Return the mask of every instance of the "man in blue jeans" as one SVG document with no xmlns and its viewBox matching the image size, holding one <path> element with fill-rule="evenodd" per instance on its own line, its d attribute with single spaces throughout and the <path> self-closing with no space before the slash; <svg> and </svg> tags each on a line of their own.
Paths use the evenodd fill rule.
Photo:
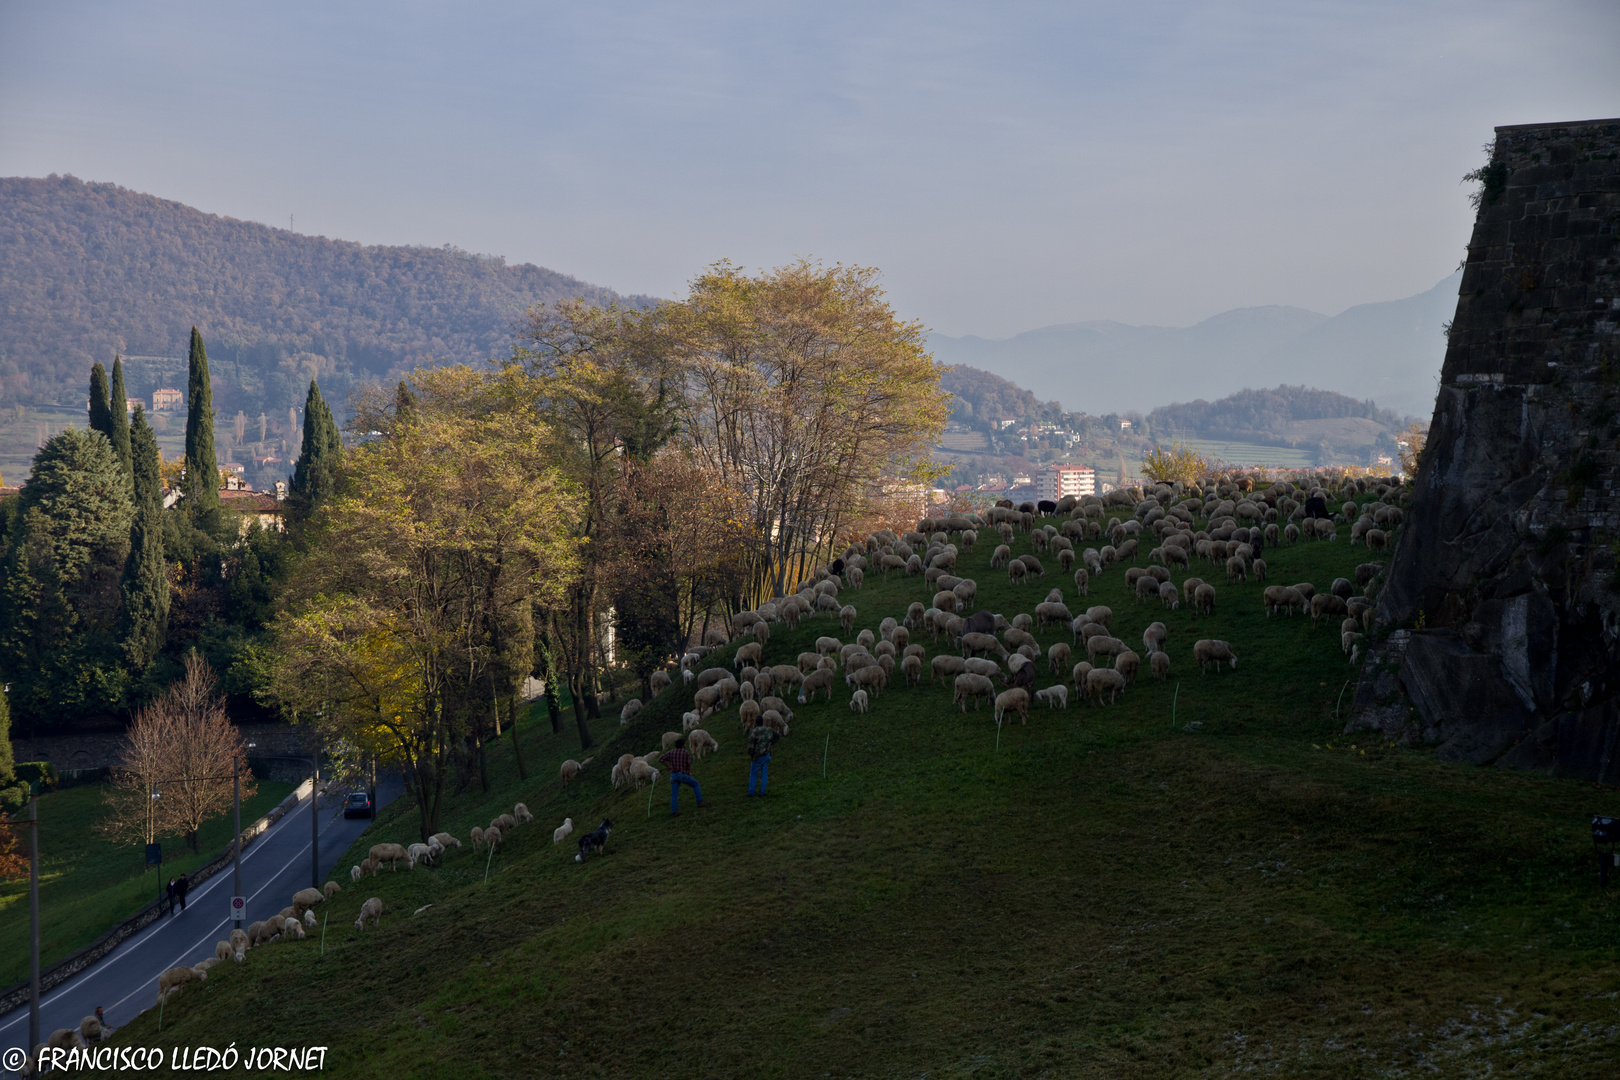
<svg viewBox="0 0 1620 1080">
<path fill-rule="evenodd" d="M 681 784 L 689 785 L 693 790 L 696 797 L 696 805 L 702 807 L 706 805 L 699 785 L 690 772 L 692 766 L 690 754 L 686 747 L 686 737 L 681 737 L 676 740 L 672 749 L 661 755 L 659 761 L 669 770 L 672 816 L 679 816 L 678 795 Z"/>
<path fill-rule="evenodd" d="M 767 725 L 762 718 L 756 717 L 754 726 L 748 737 L 747 749 L 751 760 L 747 797 L 764 796 L 768 780 L 768 766 L 771 759 L 770 750 L 776 740 L 780 737 L 778 733 Z"/>
</svg>

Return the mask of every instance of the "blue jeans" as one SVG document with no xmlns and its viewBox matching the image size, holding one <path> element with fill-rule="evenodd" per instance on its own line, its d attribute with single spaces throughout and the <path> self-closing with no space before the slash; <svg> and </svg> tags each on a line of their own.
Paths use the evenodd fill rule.
<svg viewBox="0 0 1620 1080">
<path fill-rule="evenodd" d="M 757 779 L 758 794 L 764 795 L 768 780 L 768 765 L 771 759 L 771 755 L 767 754 L 752 760 L 750 766 L 748 792 L 751 796 L 755 793 Z"/>
<path fill-rule="evenodd" d="M 687 784 L 692 788 L 699 804 L 703 802 L 701 789 L 695 779 L 687 773 L 671 772 L 670 776 L 671 808 L 672 813 L 678 812 L 678 794 L 681 784 Z"/>
</svg>

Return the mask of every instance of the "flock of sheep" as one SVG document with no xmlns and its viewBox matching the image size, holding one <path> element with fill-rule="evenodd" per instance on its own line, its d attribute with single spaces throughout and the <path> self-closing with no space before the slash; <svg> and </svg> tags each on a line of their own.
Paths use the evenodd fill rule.
<svg viewBox="0 0 1620 1080">
<path fill-rule="evenodd" d="M 1143 671 L 1162 681 L 1170 672 L 1166 625 L 1155 620 L 1143 633 L 1141 652 L 1113 634 L 1114 610 L 1102 604 L 1071 610 L 1070 601 L 1088 597 L 1093 582 L 1118 564 L 1146 562 L 1123 569 L 1128 596 L 1172 611 L 1186 605 L 1198 619 L 1216 615 L 1217 585 L 1191 573 L 1196 563 L 1225 573 L 1226 582 L 1269 581 L 1264 549 L 1303 540 L 1335 541 L 1341 525 L 1349 524 L 1350 545 L 1383 551 L 1403 519 L 1401 486 L 1391 481 L 1349 480 L 1335 493 L 1280 482 L 1258 491 L 1250 479 L 1221 477 L 1196 484 L 1171 484 L 1019 506 L 1005 500 L 982 514 L 953 514 L 926 520 L 902 536 L 886 529 L 854 544 L 787 596 L 766 602 L 712 630 L 680 660 L 679 677 L 696 692 L 682 726 L 700 753 L 714 741 L 699 725 L 736 703 L 744 730 L 759 717 L 785 736 L 791 724 L 790 694 L 804 705 L 823 693 L 829 702 L 841 677 L 853 712 L 864 714 L 897 677 L 909 686 L 949 680 L 958 708 L 989 702 L 998 723 L 1016 713 L 1025 723 L 1033 701 L 1065 709 L 1071 696 L 1112 704 Z M 825 634 L 791 664 L 764 662 L 773 625 L 796 629 L 800 620 L 823 614 L 836 619 L 844 636 L 854 631 L 859 615 L 843 594 L 861 590 L 868 572 L 922 577 L 930 602 L 912 601 L 905 616 L 856 633 L 852 641 Z M 1323 616 L 1339 616 L 1342 650 L 1354 660 L 1370 622 L 1373 601 L 1363 593 L 1384 566 L 1370 561 L 1319 592 L 1312 583 L 1268 584 L 1262 596 L 1267 615 L 1306 611 L 1315 626 Z M 1019 587 L 1046 575 L 1048 560 L 1073 579 L 1074 598 L 1054 587 L 1029 612 L 1006 616 L 974 607 L 979 585 L 957 573 L 987 530 L 998 540 L 987 563 Z M 1208 637 L 1192 643 L 1192 658 L 1202 672 L 1237 666 L 1237 655 L 1227 641 Z M 639 757 L 625 754 L 614 767 L 614 785 L 656 782 L 658 751 Z M 698 667 L 713 650 L 738 643 L 729 666 Z M 1072 637 L 1041 649 L 1035 633 L 1066 625 Z M 673 685 L 671 674 L 658 671 L 651 682 L 656 694 Z M 623 708 L 620 725 L 627 725 L 643 705 L 637 698 Z M 1017 534 L 1027 535 L 1030 554 L 1011 555 Z M 914 634 L 952 649 L 932 656 Z M 1042 668 L 1060 680 L 1037 690 Z M 582 766 L 570 761 L 563 766 L 565 784 Z M 663 750 L 680 734 L 669 732 Z"/>
</svg>

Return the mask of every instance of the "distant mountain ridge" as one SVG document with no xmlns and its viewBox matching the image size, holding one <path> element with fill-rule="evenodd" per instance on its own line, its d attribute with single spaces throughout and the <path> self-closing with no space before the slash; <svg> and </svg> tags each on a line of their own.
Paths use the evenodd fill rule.
<svg viewBox="0 0 1620 1080">
<path fill-rule="evenodd" d="M 1378 402 L 1382 407 L 1428 419 L 1445 346 L 1443 327 L 1453 314 L 1460 275 L 1452 275 L 1424 293 L 1406 299 L 1355 306 L 1334 317 L 1294 307 L 1273 306 L 1233 309 L 1186 328 L 1144 326 L 1098 321 L 1044 327 L 1000 340 L 932 334 L 929 344 L 940 363 L 970 365 L 1002 376 L 1042 398 L 1060 401 L 1065 409 L 1097 415 L 1148 411 L 1167 402 L 1223 398 L 1242 389 L 1304 384 Z"/>
<path fill-rule="evenodd" d="M 481 360 L 504 352 L 514 317 L 534 303 L 570 298 L 647 303 L 542 267 L 446 248 L 372 246 L 302 234 L 220 216 L 110 184 L 54 175 L 47 178 L 0 178 L 0 406 L 83 403 L 91 362 L 110 362 L 115 351 L 149 358 L 132 366 L 130 394 L 146 396 L 163 358 L 184 357 L 190 326 L 201 327 L 220 386 L 215 401 L 222 415 L 238 409 L 276 414 L 302 403 L 309 377 L 319 377 L 328 399 L 341 403 L 355 381 L 392 378 L 422 363 Z"/>
</svg>

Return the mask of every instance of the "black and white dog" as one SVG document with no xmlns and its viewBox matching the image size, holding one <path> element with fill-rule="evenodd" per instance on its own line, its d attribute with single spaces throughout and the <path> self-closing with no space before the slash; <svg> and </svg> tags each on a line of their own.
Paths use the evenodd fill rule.
<svg viewBox="0 0 1620 1080">
<path fill-rule="evenodd" d="M 608 838 L 613 828 L 613 823 L 608 819 L 603 819 L 602 823 L 594 830 L 581 838 L 578 843 L 578 853 L 576 857 L 576 862 L 584 862 L 589 854 L 593 852 L 597 854 L 603 853 Z"/>
</svg>

